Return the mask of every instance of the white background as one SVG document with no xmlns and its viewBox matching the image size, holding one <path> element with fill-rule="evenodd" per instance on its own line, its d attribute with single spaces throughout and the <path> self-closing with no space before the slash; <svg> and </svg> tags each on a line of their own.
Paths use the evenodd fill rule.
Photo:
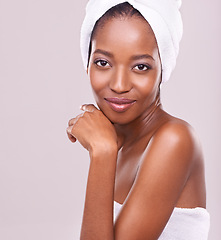
<svg viewBox="0 0 221 240">
<path fill-rule="evenodd" d="M 84 198 L 89 162 L 88 153 L 78 143 L 72 144 L 66 136 L 66 128 L 69 119 L 80 113 L 79 106 L 84 103 L 94 102 L 89 83 L 83 68 L 79 47 L 79 33 L 84 14 L 84 10 L 87 0 L 76 1 L 64 0 L 0 0 L 0 240 L 78 240 L 83 209 Z M 220 186 L 221 174 L 220 152 L 221 144 L 221 110 L 220 106 L 221 100 L 220 60 L 221 50 L 221 17 L 220 13 L 221 5 L 220 0 L 184 0 L 182 7 L 182 12 L 184 24 L 184 35 L 181 43 L 177 66 L 169 82 L 164 85 L 162 91 L 162 103 L 166 111 L 189 122 L 196 130 L 201 139 L 205 155 L 207 194 L 207 208 L 211 215 L 211 226 L 209 240 L 219 240 L 221 235 L 220 221 L 221 211 L 220 206 L 221 190 Z"/>
</svg>

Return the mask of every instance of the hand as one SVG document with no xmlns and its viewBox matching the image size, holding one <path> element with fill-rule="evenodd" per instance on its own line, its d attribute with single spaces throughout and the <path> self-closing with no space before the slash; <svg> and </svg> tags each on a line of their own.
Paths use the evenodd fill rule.
<svg viewBox="0 0 221 240">
<path fill-rule="evenodd" d="M 81 109 L 85 112 L 70 120 L 68 124 L 67 132 L 69 139 L 73 142 L 79 141 L 83 147 L 90 151 L 96 149 L 104 150 L 108 148 L 117 147 L 117 135 L 114 126 L 105 115 L 92 104 L 81 105 Z"/>
</svg>

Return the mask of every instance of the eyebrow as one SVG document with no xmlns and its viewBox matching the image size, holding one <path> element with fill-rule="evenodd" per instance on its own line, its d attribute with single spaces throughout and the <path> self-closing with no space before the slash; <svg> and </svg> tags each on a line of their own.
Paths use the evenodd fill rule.
<svg viewBox="0 0 221 240">
<path fill-rule="evenodd" d="M 107 51 L 99 49 L 96 49 L 93 54 L 98 53 L 105 55 L 105 56 L 113 58 L 113 54 Z"/>
<path fill-rule="evenodd" d="M 137 60 L 147 58 L 153 59 L 151 60 L 155 61 L 155 60 L 151 55 L 147 54 L 142 54 L 140 55 L 135 55 L 131 57 L 131 60 Z M 113 54 L 107 51 L 99 49 L 96 49 L 93 54 L 99 53 L 111 58 L 113 58 Z"/>
<path fill-rule="evenodd" d="M 141 55 L 135 55 L 130 58 L 133 60 L 137 60 L 147 58 L 153 59 L 151 60 L 155 61 L 155 60 L 151 55 L 147 54 L 143 54 Z"/>
</svg>

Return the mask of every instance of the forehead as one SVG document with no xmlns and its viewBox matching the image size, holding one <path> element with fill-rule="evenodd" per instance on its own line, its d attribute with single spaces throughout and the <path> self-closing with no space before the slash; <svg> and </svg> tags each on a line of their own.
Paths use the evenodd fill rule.
<svg viewBox="0 0 221 240">
<path fill-rule="evenodd" d="M 155 36 L 150 26 L 146 20 L 140 17 L 125 17 L 123 18 L 112 18 L 107 20 L 103 23 L 97 27 L 92 39 L 92 47 L 107 48 L 111 49 L 114 48 L 120 48 L 121 51 L 127 50 L 129 49 L 135 51 L 145 51 L 152 52 L 158 50 L 156 41 Z"/>
</svg>

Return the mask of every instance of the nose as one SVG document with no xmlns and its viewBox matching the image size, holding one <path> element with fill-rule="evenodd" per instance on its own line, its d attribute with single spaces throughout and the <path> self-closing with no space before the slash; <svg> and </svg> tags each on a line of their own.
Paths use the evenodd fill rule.
<svg viewBox="0 0 221 240">
<path fill-rule="evenodd" d="M 110 81 L 109 86 L 112 91 L 119 94 L 129 92 L 131 90 L 132 86 L 131 82 L 129 78 L 129 74 L 127 72 L 124 68 L 117 68 L 113 73 L 113 74 Z"/>
</svg>

